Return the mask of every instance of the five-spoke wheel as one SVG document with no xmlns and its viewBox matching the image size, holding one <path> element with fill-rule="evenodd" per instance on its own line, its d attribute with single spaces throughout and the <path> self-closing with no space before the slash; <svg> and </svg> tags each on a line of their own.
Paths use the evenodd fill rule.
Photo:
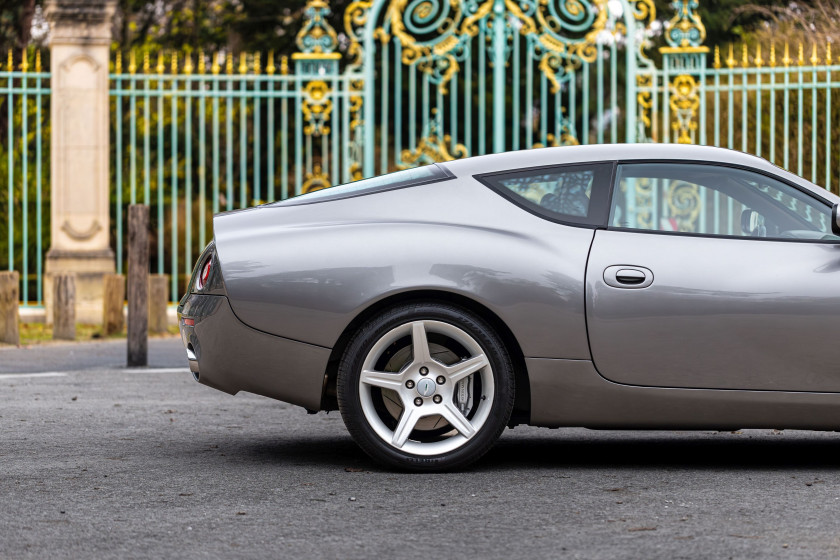
<svg viewBox="0 0 840 560">
<path fill-rule="evenodd" d="M 498 336 L 483 320 L 460 308 L 444 304 L 412 304 L 391 309 L 369 321 L 349 344 L 339 370 L 338 391 L 340 409 L 350 432 L 363 449 L 375 458 L 389 465 L 420 470 L 437 470 L 464 466 L 481 456 L 495 441 L 509 419 L 513 401 L 513 375 L 510 361 Z"/>
</svg>

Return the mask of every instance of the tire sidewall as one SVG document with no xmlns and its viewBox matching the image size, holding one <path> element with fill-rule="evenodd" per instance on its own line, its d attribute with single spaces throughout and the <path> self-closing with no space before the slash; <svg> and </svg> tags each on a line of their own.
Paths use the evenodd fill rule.
<svg viewBox="0 0 840 560">
<path fill-rule="evenodd" d="M 479 317 L 461 307 L 442 303 L 412 303 L 390 308 L 366 322 L 351 340 L 340 362 L 337 381 L 339 409 L 350 434 L 363 450 L 376 460 L 388 466 L 407 470 L 426 471 L 450 470 L 464 467 L 478 459 L 492 447 L 509 421 L 514 401 L 514 377 L 512 364 L 500 338 L 492 327 Z M 374 345 L 391 330 L 403 324 L 418 320 L 433 320 L 451 324 L 463 330 L 479 344 L 489 361 L 493 372 L 494 394 L 489 415 L 477 433 L 468 441 L 457 449 L 439 455 L 425 456 L 414 455 L 398 450 L 380 438 L 366 420 L 360 401 L 360 375 L 364 361 Z"/>
</svg>

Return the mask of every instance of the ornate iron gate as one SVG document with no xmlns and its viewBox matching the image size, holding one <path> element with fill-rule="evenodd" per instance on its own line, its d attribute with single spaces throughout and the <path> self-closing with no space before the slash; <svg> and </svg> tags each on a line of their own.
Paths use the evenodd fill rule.
<svg viewBox="0 0 840 560">
<path fill-rule="evenodd" d="M 344 17 L 355 61 L 350 66 L 361 70 L 364 82 L 364 126 L 379 132 L 363 134 L 363 174 L 367 176 L 409 166 L 473 155 L 542 146 L 612 141 L 642 141 L 648 137 L 650 97 L 655 69 L 645 53 L 645 30 L 656 14 L 651 0 L 359 0 L 350 5 Z"/>
</svg>

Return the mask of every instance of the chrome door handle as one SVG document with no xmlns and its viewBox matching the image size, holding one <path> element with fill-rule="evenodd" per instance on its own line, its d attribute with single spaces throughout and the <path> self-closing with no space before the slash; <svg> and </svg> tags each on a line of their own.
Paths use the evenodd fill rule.
<svg viewBox="0 0 840 560">
<path fill-rule="evenodd" d="M 616 265 L 605 268 L 603 277 L 605 283 L 611 287 L 629 289 L 638 289 L 645 288 L 651 285 L 654 279 L 652 271 L 644 267 L 632 265 Z"/>
</svg>

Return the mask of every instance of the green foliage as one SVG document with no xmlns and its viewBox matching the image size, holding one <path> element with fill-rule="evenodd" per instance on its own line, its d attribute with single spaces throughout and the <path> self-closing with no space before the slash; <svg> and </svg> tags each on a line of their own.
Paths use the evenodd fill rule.
<svg viewBox="0 0 840 560">
<path fill-rule="evenodd" d="M 36 4 L 40 5 L 41 1 L 29 0 L 0 0 L 0 51 L 4 53 L 11 48 L 22 48 L 28 45 L 30 38 L 30 26 Z"/>
<path fill-rule="evenodd" d="M 157 50 L 161 48 L 169 50 L 244 51 L 266 51 L 273 50 L 278 53 L 292 53 L 295 49 L 295 35 L 300 27 L 305 0 L 288 0 L 279 5 L 275 0 L 168 0 L 153 3 L 146 0 L 120 0 L 118 17 L 120 22 L 118 35 L 114 40 L 124 48 L 139 47 Z"/>
<path fill-rule="evenodd" d="M 161 2 L 150 2 L 146 0 L 119 0 L 117 15 L 118 29 L 114 40 L 124 48 L 139 47 L 174 49 L 199 48 L 217 50 L 227 46 L 229 28 L 237 16 L 234 2 L 230 0 L 169 0 Z"/>
<path fill-rule="evenodd" d="M 747 33 L 761 25 L 764 19 L 756 12 L 745 11 L 741 10 L 745 3 L 741 0 L 700 0 L 698 12 L 706 28 L 707 34 L 705 44 L 710 46 L 721 45 L 742 40 Z M 758 0 L 752 3 L 762 7 L 779 6 L 789 3 L 785 0 Z"/>
</svg>

